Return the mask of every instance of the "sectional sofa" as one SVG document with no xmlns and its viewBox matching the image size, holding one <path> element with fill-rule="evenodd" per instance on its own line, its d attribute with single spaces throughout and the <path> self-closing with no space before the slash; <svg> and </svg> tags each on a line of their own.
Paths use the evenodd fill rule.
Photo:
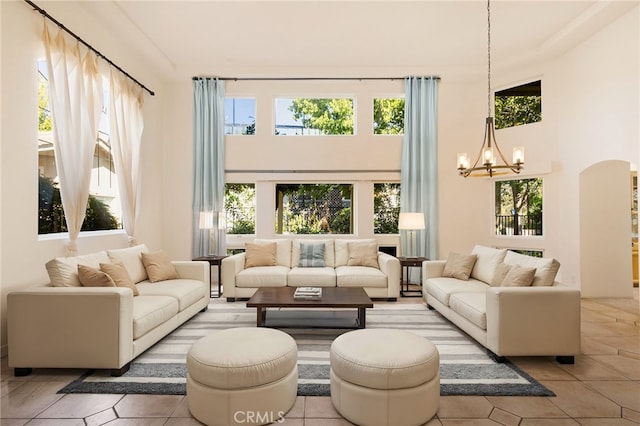
<svg viewBox="0 0 640 426">
<path fill-rule="evenodd" d="M 560 363 L 574 363 L 574 355 L 580 354 L 580 291 L 554 281 L 560 264 L 553 259 L 528 256 L 506 250 L 476 245 L 470 254 L 451 253 L 447 259 L 423 262 L 423 295 L 428 306 L 436 310 L 492 352 L 500 360 L 507 356 L 555 356 Z"/>
<path fill-rule="evenodd" d="M 142 255 L 149 252 L 145 244 L 130 248 L 104 251 L 81 256 L 54 259 L 46 265 L 52 282 L 9 293 L 7 297 L 8 363 L 17 376 L 30 374 L 32 368 L 65 368 L 108 369 L 117 377 L 127 371 L 132 360 L 197 313 L 206 309 L 210 300 L 209 289 L 209 264 L 205 262 L 179 261 L 160 263 L 142 263 Z M 80 282 L 78 265 L 98 269 L 101 264 L 123 266 L 132 282 L 124 286 L 85 286 Z M 168 276 L 160 268 L 170 271 Z"/>
<path fill-rule="evenodd" d="M 320 239 L 316 240 L 283 238 L 281 239 L 257 239 L 247 244 L 245 252 L 225 258 L 221 264 L 222 282 L 227 301 L 233 301 L 237 298 L 250 298 L 258 288 L 291 286 L 300 287 L 362 287 L 371 298 L 383 298 L 393 301 L 399 296 L 401 270 L 399 260 L 393 256 L 378 251 L 377 242 L 373 239 Z M 262 251 L 262 255 L 253 255 Z"/>
</svg>

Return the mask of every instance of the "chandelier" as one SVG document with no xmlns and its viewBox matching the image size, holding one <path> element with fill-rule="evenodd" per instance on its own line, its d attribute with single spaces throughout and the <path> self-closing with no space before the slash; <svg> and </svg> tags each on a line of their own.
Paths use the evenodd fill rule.
<svg viewBox="0 0 640 426">
<path fill-rule="evenodd" d="M 490 0 L 487 0 L 487 47 L 488 79 L 487 100 L 487 116 L 485 124 L 484 140 L 479 153 L 472 165 L 466 153 L 458 153 L 457 158 L 457 167 L 460 176 L 467 177 L 491 177 L 511 173 L 518 173 L 522 170 L 524 163 L 524 147 L 514 147 L 512 163 L 508 162 L 498 145 L 495 136 L 494 120 L 491 109 L 491 27 Z"/>
</svg>

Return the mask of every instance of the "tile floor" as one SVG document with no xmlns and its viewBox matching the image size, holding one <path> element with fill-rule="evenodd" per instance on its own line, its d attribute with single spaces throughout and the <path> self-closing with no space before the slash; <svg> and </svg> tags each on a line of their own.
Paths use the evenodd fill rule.
<svg viewBox="0 0 640 426">
<path fill-rule="evenodd" d="M 586 299 L 582 301 L 582 355 L 578 356 L 574 365 L 559 365 L 551 358 L 510 358 L 513 362 L 556 393 L 556 397 L 504 397 L 460 396 L 442 397 L 437 416 L 426 425 L 458 426 L 509 425 L 531 426 L 561 425 L 610 426 L 640 424 L 640 305 L 636 288 L 633 299 Z M 1 389 L 0 422 L 2 426 L 41 426 L 128 425 L 152 426 L 159 425 L 176 426 L 199 425 L 189 414 L 186 396 L 138 395 L 56 394 L 58 390 L 79 375 L 82 371 L 66 370 L 35 370 L 31 376 L 19 378 L 13 377 L 5 356 L 1 361 Z M 288 413 L 283 424 L 291 426 L 339 426 L 351 424 L 336 413 L 328 397 L 298 397 L 293 409 Z M 422 303 L 420 298 L 400 298 L 399 303 Z"/>
</svg>

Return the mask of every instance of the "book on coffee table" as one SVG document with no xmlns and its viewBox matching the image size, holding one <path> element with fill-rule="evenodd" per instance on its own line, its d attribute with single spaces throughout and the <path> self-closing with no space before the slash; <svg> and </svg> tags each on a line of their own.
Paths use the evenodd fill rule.
<svg viewBox="0 0 640 426">
<path fill-rule="evenodd" d="M 322 289 L 319 287 L 297 287 L 294 293 L 294 299 L 320 299 L 322 296 Z"/>
</svg>

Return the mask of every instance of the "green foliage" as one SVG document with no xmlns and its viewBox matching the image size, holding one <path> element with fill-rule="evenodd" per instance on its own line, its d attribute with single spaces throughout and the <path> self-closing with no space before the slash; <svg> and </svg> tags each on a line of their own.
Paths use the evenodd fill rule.
<svg viewBox="0 0 640 426">
<path fill-rule="evenodd" d="M 374 99 L 374 134 L 403 134 L 404 130 L 404 114 L 405 100 L 402 98 L 387 98 L 383 99 Z"/>
<path fill-rule="evenodd" d="M 374 185 L 374 234 L 398 234 L 398 223 L 400 208 L 400 183 L 384 183 Z"/>
<path fill-rule="evenodd" d="M 281 205 L 277 205 L 277 209 L 282 209 L 283 229 L 278 229 L 278 223 L 276 223 L 276 233 L 309 234 L 325 234 L 329 233 L 340 234 L 350 234 L 352 221 L 350 208 L 345 206 L 351 199 L 352 186 L 347 184 L 278 184 L 276 188 L 278 200 L 283 200 Z"/>
<path fill-rule="evenodd" d="M 43 234 L 64 232 L 68 232 L 59 190 L 56 184 L 50 178 L 43 176 L 39 176 L 39 209 L 38 214 L 39 218 L 38 233 Z M 88 201 L 85 217 L 81 230 L 86 231 L 118 229 L 120 226 L 116 217 L 112 215 L 108 205 L 90 194 Z"/>
<path fill-rule="evenodd" d="M 323 135 L 350 135 L 354 133 L 354 115 L 353 100 L 345 98 L 328 99 L 310 98 L 300 98 L 293 100 L 289 109 L 293 114 L 294 119 L 301 122 L 305 129 L 318 129 Z"/>
<path fill-rule="evenodd" d="M 39 110 L 38 123 L 38 131 L 52 131 L 52 126 L 51 113 L 49 107 L 49 98 L 48 83 L 39 73 L 38 78 L 38 106 Z"/>
<path fill-rule="evenodd" d="M 528 229 L 537 229 L 542 230 L 542 178 L 535 178 L 531 179 L 519 179 L 495 182 L 495 206 L 496 216 L 506 216 L 510 215 L 513 219 L 512 224 L 514 235 L 519 235 L 520 231 L 520 225 L 526 225 Z M 529 222 L 526 224 L 520 224 L 519 221 L 522 217 L 528 218 Z M 504 233 L 507 231 L 498 229 L 498 233 Z"/>
<path fill-rule="evenodd" d="M 225 184 L 225 206 L 227 225 L 227 234 L 255 234 L 255 184 Z"/>
<path fill-rule="evenodd" d="M 255 126 L 256 128 L 255 118 L 252 123 L 247 126 L 246 126 L 245 130 L 243 134 L 248 135 L 255 135 Z"/>
<path fill-rule="evenodd" d="M 500 129 L 510 127 L 541 121 L 541 110 L 542 100 L 541 96 L 495 96 L 495 125 L 496 129 Z"/>
</svg>

